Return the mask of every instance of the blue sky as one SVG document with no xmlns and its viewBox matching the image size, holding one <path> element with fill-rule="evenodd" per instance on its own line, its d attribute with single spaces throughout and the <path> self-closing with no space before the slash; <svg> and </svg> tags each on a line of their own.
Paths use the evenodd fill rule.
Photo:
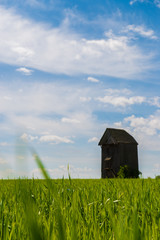
<svg viewBox="0 0 160 240">
<path fill-rule="evenodd" d="M 26 145 L 33 146 L 36 150 L 53 178 L 67 177 L 67 167 L 69 163 L 71 176 L 75 178 L 100 178 L 101 152 L 98 142 L 107 127 L 123 128 L 133 135 L 139 144 L 139 167 L 144 177 L 153 176 L 160 174 L 160 78 L 160 33 L 159 29 L 160 15 L 160 0 L 92 1 L 83 0 L 77 1 L 39 0 L 0 0 L 0 132 L 0 178 L 24 176 L 33 177 L 41 177 L 40 173 Z"/>
</svg>

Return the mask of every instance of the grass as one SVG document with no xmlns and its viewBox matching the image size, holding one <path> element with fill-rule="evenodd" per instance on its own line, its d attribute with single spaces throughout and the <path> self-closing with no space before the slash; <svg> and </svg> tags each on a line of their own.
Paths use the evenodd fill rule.
<svg viewBox="0 0 160 240">
<path fill-rule="evenodd" d="M 35 239 L 39 240 L 44 239 L 95 239 L 128 239 L 133 240 L 143 239 L 148 240 L 155 239 L 160 239 L 160 180 L 128 179 L 96 180 L 49 180 L 50 184 L 48 186 L 48 180 L 20 180 L 1 180 L 0 183 L 0 216 L 0 239 Z"/>
<path fill-rule="evenodd" d="M 32 150 L 35 159 L 46 180 L 25 179 L 11 180 L 0 180 L 0 239 L 5 240 L 20 240 L 18 239 L 29 240 L 70 240 L 68 239 L 77 240 L 81 239 L 88 240 L 101 240 L 105 239 L 122 240 L 156 240 L 160 239 L 160 179 L 110 179 L 84 180 L 71 179 L 70 175 L 68 179 L 51 180 L 42 162 L 36 153 Z"/>
</svg>

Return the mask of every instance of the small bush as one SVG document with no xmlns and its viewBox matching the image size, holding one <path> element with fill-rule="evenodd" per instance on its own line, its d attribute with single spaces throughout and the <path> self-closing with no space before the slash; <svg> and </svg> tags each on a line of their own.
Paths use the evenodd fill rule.
<svg viewBox="0 0 160 240">
<path fill-rule="evenodd" d="M 141 173 L 140 171 L 133 169 L 130 168 L 126 165 L 122 166 L 120 166 L 120 169 L 117 175 L 119 178 L 138 178 Z"/>
<path fill-rule="evenodd" d="M 158 175 L 154 178 L 156 179 L 160 179 L 160 175 Z"/>
</svg>

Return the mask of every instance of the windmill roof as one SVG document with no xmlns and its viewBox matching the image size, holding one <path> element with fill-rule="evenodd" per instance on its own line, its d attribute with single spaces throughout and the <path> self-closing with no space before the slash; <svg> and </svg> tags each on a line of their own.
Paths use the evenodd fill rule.
<svg viewBox="0 0 160 240">
<path fill-rule="evenodd" d="M 136 141 L 129 133 L 122 129 L 107 128 L 102 137 L 98 145 L 111 144 L 126 143 L 130 143 L 139 144 Z"/>
</svg>

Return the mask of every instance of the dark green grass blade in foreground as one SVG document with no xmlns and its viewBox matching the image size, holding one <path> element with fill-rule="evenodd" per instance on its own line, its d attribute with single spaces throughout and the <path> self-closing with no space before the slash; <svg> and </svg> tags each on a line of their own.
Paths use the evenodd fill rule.
<svg viewBox="0 0 160 240">
<path fill-rule="evenodd" d="M 20 198 L 22 203 L 24 207 L 25 217 L 25 222 L 29 232 L 30 238 L 30 239 L 35 240 L 40 240 L 47 239 L 45 236 L 45 235 L 42 230 L 42 225 L 38 220 L 38 210 L 36 202 L 37 201 L 33 193 L 29 187 L 28 182 L 27 180 L 20 180 L 18 181 L 22 181 L 22 185 L 21 183 L 20 188 L 21 195 L 20 193 L 21 198 Z M 41 160 L 34 150 L 32 149 L 34 148 L 30 148 L 32 154 L 34 158 L 44 177 L 47 181 L 48 188 L 48 192 L 50 193 L 51 185 L 50 177 L 45 168 Z"/>
<path fill-rule="evenodd" d="M 37 153 L 32 149 L 34 148 L 31 148 L 31 152 L 36 162 L 38 167 L 40 168 L 43 175 L 45 179 L 49 180 L 50 178 L 50 177 L 43 164 L 40 158 Z"/>
<path fill-rule="evenodd" d="M 57 205 L 57 210 L 55 212 L 56 222 L 57 220 L 58 237 L 59 240 L 63 240 L 67 239 L 66 237 L 66 233 L 64 228 L 64 221 L 63 216 L 61 212 L 62 207 L 61 205 L 61 201 L 59 197 L 55 198 L 55 196 L 54 197 L 55 201 Z M 48 192 L 50 197 L 50 191 L 52 188 L 52 191 L 56 189 L 54 187 L 53 185 L 50 177 L 42 162 L 40 158 L 35 152 L 33 149 L 31 149 L 33 156 L 44 177 L 47 181 L 48 187 Z M 33 239 L 37 240 L 40 236 L 38 235 L 39 233 L 38 225 L 35 218 L 34 219 L 34 227 L 33 229 L 33 225 L 31 229 L 33 233 L 34 238 Z M 35 227 L 36 231 L 35 233 L 34 229 Z M 52 235 L 52 232 L 50 232 L 50 235 Z M 56 195 L 56 194 L 54 191 L 55 195 Z"/>
</svg>

